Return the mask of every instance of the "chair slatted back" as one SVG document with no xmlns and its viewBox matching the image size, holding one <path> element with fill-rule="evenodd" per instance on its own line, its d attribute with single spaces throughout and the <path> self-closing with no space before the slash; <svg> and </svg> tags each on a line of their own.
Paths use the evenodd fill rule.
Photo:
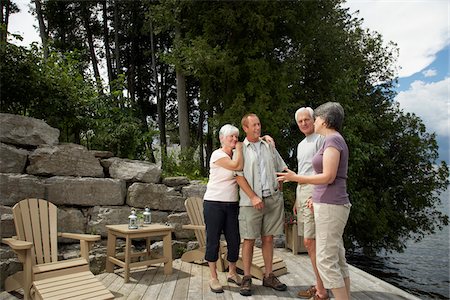
<svg viewBox="0 0 450 300">
<path fill-rule="evenodd" d="M 31 242 L 34 244 L 32 253 L 33 257 L 33 264 L 39 264 L 53 262 L 57 261 L 58 254 L 57 245 L 57 207 L 53 204 L 45 200 L 39 199 L 25 199 L 14 205 L 13 210 L 14 219 L 16 232 L 18 239 Z"/>
<path fill-rule="evenodd" d="M 185 205 L 190 221 L 192 225 L 205 225 L 203 211 L 203 199 L 198 197 L 190 197 L 185 200 Z M 206 230 L 194 230 L 194 232 L 200 247 L 206 246 Z"/>
</svg>

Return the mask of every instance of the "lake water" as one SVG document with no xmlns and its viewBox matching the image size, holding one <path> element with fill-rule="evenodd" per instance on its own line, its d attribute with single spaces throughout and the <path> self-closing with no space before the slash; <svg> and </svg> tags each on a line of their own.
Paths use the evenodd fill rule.
<svg viewBox="0 0 450 300">
<path fill-rule="evenodd" d="M 417 296 L 422 299 L 450 299 L 450 282 L 449 255 L 450 247 L 449 226 L 446 226 L 443 230 L 431 235 L 427 236 L 417 243 L 409 242 L 406 250 L 402 253 L 380 254 L 377 258 L 369 259 L 361 255 L 352 255 L 349 259 L 349 263 L 408 292 Z M 449 204 L 450 200 L 450 194 L 448 190 L 440 196 L 442 203 L 438 208 L 450 216 Z"/>
</svg>

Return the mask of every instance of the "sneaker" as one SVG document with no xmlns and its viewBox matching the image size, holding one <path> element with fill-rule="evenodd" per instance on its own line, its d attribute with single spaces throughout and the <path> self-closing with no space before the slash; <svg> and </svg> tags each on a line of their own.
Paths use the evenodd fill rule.
<svg viewBox="0 0 450 300">
<path fill-rule="evenodd" d="M 218 279 L 212 279 L 209 281 L 209 285 L 212 292 L 217 293 L 224 293 L 223 288 Z"/>
<path fill-rule="evenodd" d="M 301 298 L 309 299 L 313 297 L 316 293 L 316 289 L 315 286 L 312 286 L 305 290 L 300 290 L 297 294 L 298 297 Z"/>
<path fill-rule="evenodd" d="M 283 291 L 287 290 L 287 286 L 279 281 L 277 277 L 272 273 L 270 273 L 268 277 L 264 277 L 263 280 L 263 286 L 270 287 L 278 291 Z"/>
<path fill-rule="evenodd" d="M 227 278 L 227 281 L 231 283 L 233 283 L 239 286 L 241 285 L 242 281 L 241 277 L 237 274 L 236 273 L 231 275 L 230 274 Z"/>
<path fill-rule="evenodd" d="M 247 275 L 243 277 L 239 293 L 243 296 L 251 296 L 252 294 L 252 277 L 251 275 Z"/>
</svg>

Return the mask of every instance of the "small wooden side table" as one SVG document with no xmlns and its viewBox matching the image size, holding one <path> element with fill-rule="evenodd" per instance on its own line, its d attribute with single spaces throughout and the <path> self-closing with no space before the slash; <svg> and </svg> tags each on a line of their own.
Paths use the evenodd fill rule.
<svg viewBox="0 0 450 300">
<path fill-rule="evenodd" d="M 160 224 L 144 224 L 144 226 L 137 229 L 129 229 L 127 224 L 122 224 L 120 225 L 106 225 L 108 232 L 107 249 L 106 272 L 113 273 L 114 271 L 114 264 L 124 268 L 124 282 L 129 282 L 129 277 L 130 269 L 134 267 L 140 267 L 160 263 L 164 263 L 164 274 L 172 274 L 172 241 L 171 234 L 173 230 L 173 227 Z M 152 237 L 163 237 L 163 257 L 154 259 L 150 259 L 150 243 Z M 146 250 L 143 252 L 132 253 L 131 248 L 131 239 L 146 239 Z M 118 237 L 120 238 L 124 238 L 126 242 L 124 260 L 120 259 L 116 254 L 116 241 Z M 140 257 L 145 256 L 144 261 L 131 262 L 131 257 Z"/>
</svg>

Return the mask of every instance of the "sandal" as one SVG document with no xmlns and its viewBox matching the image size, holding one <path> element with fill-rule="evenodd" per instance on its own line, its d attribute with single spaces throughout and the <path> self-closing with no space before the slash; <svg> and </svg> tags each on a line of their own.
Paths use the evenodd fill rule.
<svg viewBox="0 0 450 300">
<path fill-rule="evenodd" d="M 305 290 L 300 290 L 297 294 L 298 297 L 301 298 L 309 299 L 315 296 L 316 292 L 316 290 L 315 286 L 312 286 Z"/>
<path fill-rule="evenodd" d="M 315 294 L 313 298 L 310 299 L 317 300 L 328 300 L 330 299 L 328 295 L 328 294 L 323 298 L 321 297 L 317 294 Z"/>
</svg>

